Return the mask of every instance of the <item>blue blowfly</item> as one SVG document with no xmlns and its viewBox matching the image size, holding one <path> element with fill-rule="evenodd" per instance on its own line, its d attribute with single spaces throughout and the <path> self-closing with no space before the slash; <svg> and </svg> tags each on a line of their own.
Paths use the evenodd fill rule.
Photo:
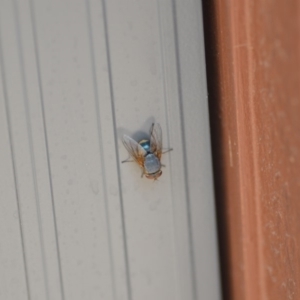
<svg viewBox="0 0 300 300">
<path fill-rule="evenodd" d="M 155 180 L 163 174 L 161 169 L 164 165 L 161 164 L 161 155 L 174 149 L 169 149 L 163 152 L 162 145 L 162 133 L 161 126 L 157 123 L 153 123 L 150 129 L 150 140 L 144 139 L 138 142 L 126 135 L 124 135 L 122 141 L 129 154 L 133 159 L 142 169 L 142 178 L 144 174 L 148 179 L 153 179 Z M 128 159 L 121 163 L 133 161 Z"/>
</svg>

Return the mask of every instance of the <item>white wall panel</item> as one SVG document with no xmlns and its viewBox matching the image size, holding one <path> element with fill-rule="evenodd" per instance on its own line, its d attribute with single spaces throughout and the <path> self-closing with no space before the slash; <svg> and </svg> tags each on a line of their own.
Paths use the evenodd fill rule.
<svg viewBox="0 0 300 300">
<path fill-rule="evenodd" d="M 4 299 L 21 299 L 26 298 L 28 292 L 27 285 L 27 265 L 25 265 L 27 257 L 25 251 L 20 202 L 19 197 L 18 182 L 16 176 L 16 170 L 14 154 L 15 150 L 12 141 L 12 133 L 7 91 L 2 46 L 0 41 L 0 80 L 0 95 L 1 99 L 0 106 L 0 138 L 1 144 L 0 167 L 0 193 L 1 197 L 0 206 L 0 234 L 1 238 L 0 247 L 0 262 L 1 266 L 0 279 L 0 297 Z"/>
<path fill-rule="evenodd" d="M 198 1 L 165 0 L 161 1 L 39 0 L 0 0 L 1 111 L 1 209 L 1 235 L 0 260 L 4 267 L 0 271 L 0 299 L 70 299 L 173 300 L 220 299 L 220 289 L 217 250 L 205 70 L 201 5 Z M 165 148 L 172 147 L 173 151 L 163 156 L 163 175 L 156 183 L 141 177 L 141 170 L 134 164 L 120 164 L 128 156 L 120 140 L 123 133 L 139 138 L 146 136 L 153 121 L 161 123 Z"/>
</svg>

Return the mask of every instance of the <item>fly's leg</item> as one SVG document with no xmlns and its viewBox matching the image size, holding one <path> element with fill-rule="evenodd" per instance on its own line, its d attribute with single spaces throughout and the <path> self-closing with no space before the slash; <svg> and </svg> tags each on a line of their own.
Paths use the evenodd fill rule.
<svg viewBox="0 0 300 300">
<path fill-rule="evenodd" d="M 167 167 L 163 164 L 161 164 L 161 167 Z"/>
<path fill-rule="evenodd" d="M 145 174 L 144 170 L 142 170 L 141 178 L 143 178 L 144 174 Z"/>
<path fill-rule="evenodd" d="M 169 148 L 171 149 L 168 149 L 161 153 L 164 154 L 173 150 L 173 148 Z"/>
<path fill-rule="evenodd" d="M 124 163 L 129 162 L 133 162 L 135 161 L 130 158 L 132 157 L 129 157 L 125 160 L 121 162 Z"/>
</svg>

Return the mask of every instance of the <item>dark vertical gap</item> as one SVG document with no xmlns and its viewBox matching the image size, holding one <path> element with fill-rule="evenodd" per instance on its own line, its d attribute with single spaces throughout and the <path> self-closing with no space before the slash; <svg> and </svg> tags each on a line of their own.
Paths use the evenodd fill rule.
<svg viewBox="0 0 300 300">
<path fill-rule="evenodd" d="M 216 0 L 208 1 L 202 0 L 204 28 L 205 48 L 205 52 L 207 79 L 208 96 L 212 151 L 215 197 L 217 213 L 217 220 L 219 247 L 219 251 L 221 271 L 221 277 L 223 296 L 224 300 L 230 300 L 230 278 L 229 273 L 230 273 L 228 236 L 229 238 L 226 218 L 226 200 L 225 202 L 226 183 L 224 175 L 223 154 L 224 141 L 223 140 L 221 100 L 221 85 L 219 73 L 219 61 L 218 56 L 219 54 L 217 28 L 217 13 Z"/>
</svg>

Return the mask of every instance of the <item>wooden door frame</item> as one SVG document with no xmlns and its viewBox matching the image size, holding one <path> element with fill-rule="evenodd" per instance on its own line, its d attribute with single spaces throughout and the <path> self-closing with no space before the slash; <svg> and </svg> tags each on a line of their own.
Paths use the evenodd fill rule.
<svg viewBox="0 0 300 300">
<path fill-rule="evenodd" d="M 299 3 L 295 0 L 289 1 L 214 0 L 203 2 L 207 68 L 216 197 L 218 212 L 220 247 L 224 299 L 238 300 L 267 299 L 299 299 L 300 295 L 300 217 L 300 110 L 299 91 L 300 49 L 299 45 L 300 27 L 300 16 Z"/>
</svg>

